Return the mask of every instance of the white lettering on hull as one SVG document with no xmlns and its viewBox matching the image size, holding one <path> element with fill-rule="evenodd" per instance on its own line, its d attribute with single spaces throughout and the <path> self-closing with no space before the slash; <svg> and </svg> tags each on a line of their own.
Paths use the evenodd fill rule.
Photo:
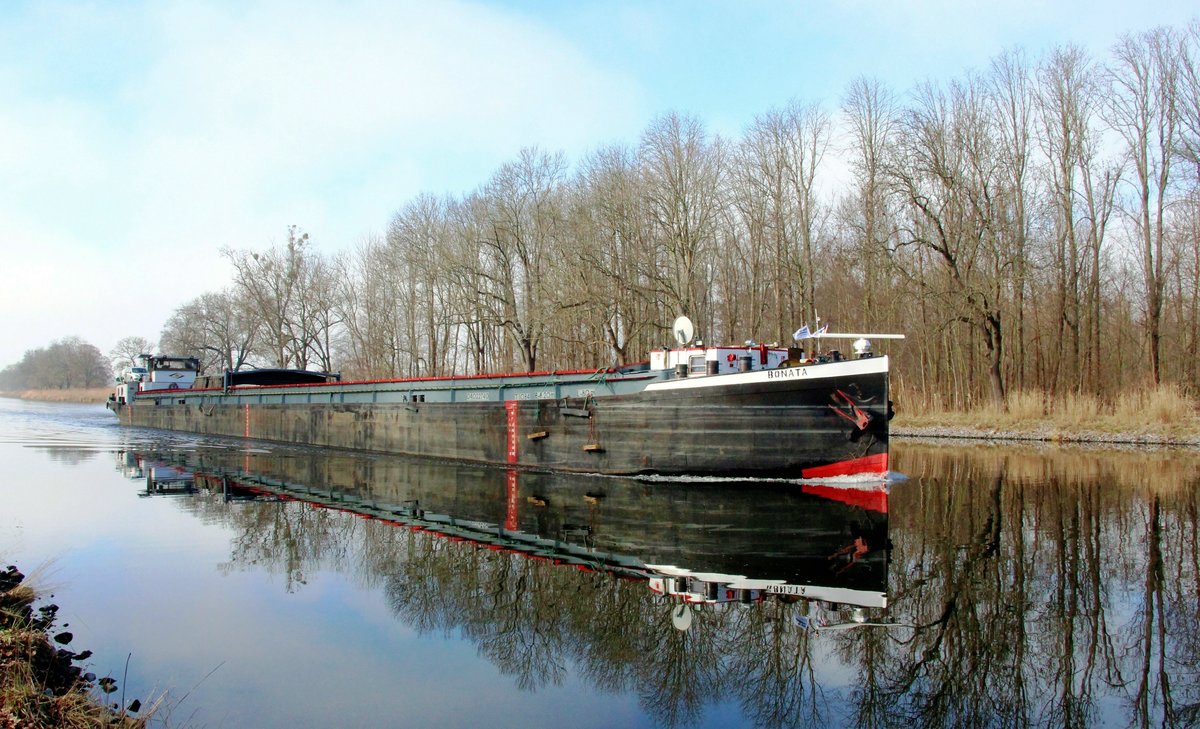
<svg viewBox="0 0 1200 729">
<path fill-rule="evenodd" d="M 780 379 L 823 379 L 881 373 L 888 373 L 888 356 L 879 356 L 868 358 L 790 368 L 781 368 L 743 373 L 689 377 L 653 383 L 644 388 L 648 393 L 670 390 L 736 386 L 767 382 Z"/>
<path fill-rule="evenodd" d="M 767 379 L 788 379 L 808 377 L 810 371 L 808 367 L 791 367 L 793 368 L 776 369 L 767 371 Z"/>
</svg>

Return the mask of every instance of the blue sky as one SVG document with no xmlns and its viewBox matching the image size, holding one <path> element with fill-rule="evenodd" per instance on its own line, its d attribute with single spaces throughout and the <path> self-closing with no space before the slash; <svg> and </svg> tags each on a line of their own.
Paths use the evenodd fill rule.
<svg viewBox="0 0 1200 729">
<path fill-rule="evenodd" d="M 833 112 L 848 81 L 859 76 L 878 77 L 902 94 L 919 81 L 955 78 L 1013 46 L 1036 58 L 1053 45 L 1080 44 L 1101 58 L 1120 34 L 1166 24 L 1181 26 L 1198 14 L 1192 2 L 1131 3 L 1126 0 L 978 3 L 960 0 L 779 2 L 455 2 L 252 0 L 232 2 L 32 2 L 0 1 L 0 308 L 0 368 L 60 337 L 77 335 L 107 351 L 124 335 L 156 339 L 163 323 L 179 304 L 227 285 L 231 273 L 219 250 L 267 247 L 285 241 L 287 225 L 299 225 L 322 251 L 332 253 L 384 232 L 392 214 L 419 192 L 462 193 L 474 188 L 525 145 L 564 151 L 572 161 L 607 143 L 634 143 L 653 117 L 670 110 L 696 115 L 714 132 L 734 136 L 756 115 L 794 99 L 822 102 Z"/>
</svg>

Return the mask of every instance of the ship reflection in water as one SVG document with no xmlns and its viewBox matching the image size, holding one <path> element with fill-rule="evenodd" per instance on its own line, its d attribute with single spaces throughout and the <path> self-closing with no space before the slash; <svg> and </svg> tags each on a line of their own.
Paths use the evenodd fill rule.
<svg viewBox="0 0 1200 729">
<path fill-rule="evenodd" d="M 636 701 L 647 726 L 1200 726 L 1199 560 L 1200 454 L 1080 451 L 908 444 L 896 454 L 897 471 L 912 475 L 906 482 L 860 488 L 738 481 L 700 482 L 573 477 L 291 449 L 256 451 L 202 444 L 124 452 L 121 465 L 154 507 L 166 502 L 230 533 L 229 558 L 220 571 L 281 575 L 287 591 L 299 591 L 336 572 L 383 599 L 395 627 L 435 639 L 467 641 L 530 706 L 550 700 L 544 688 L 571 686 L 570 704 L 611 695 L 618 702 Z"/>
<path fill-rule="evenodd" d="M 121 451 L 118 466 L 128 477 L 145 480 L 144 496 L 203 494 L 223 501 L 292 502 L 303 508 L 351 514 L 395 531 L 572 571 L 592 572 L 647 586 L 651 598 L 667 605 L 675 629 L 690 630 L 696 610 L 720 610 L 728 605 L 753 606 L 771 602 L 795 607 L 792 622 L 803 631 L 865 626 L 888 627 L 887 575 L 889 558 L 887 484 L 875 482 L 840 486 L 750 481 L 687 481 L 568 476 L 355 454 L 303 451 L 257 452 L 203 448 L 192 452 Z M 429 544 L 415 553 L 425 560 L 446 557 L 446 565 L 425 565 L 440 578 L 422 586 L 450 594 L 465 576 L 453 571 L 463 564 L 461 549 L 449 550 Z M 240 541 L 256 544 L 254 562 L 260 561 L 264 535 L 245 534 Z M 546 580 L 517 580 L 510 586 L 534 593 Z M 546 595 L 529 594 L 530 601 L 560 599 L 553 589 Z M 289 538 L 292 543 L 311 543 L 311 537 L 297 537 L 290 525 Z M 296 570 L 298 555 L 279 556 Z M 319 564 L 324 555 L 312 551 L 305 556 Z M 326 543 L 342 554 L 349 545 Z M 247 523 L 260 528 L 264 522 L 255 518 Z"/>
</svg>

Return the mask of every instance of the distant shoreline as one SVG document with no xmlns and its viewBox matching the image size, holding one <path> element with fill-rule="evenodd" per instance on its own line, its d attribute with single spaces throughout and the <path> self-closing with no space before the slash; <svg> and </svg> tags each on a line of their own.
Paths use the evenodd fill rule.
<svg viewBox="0 0 1200 729">
<path fill-rule="evenodd" d="M 69 403 L 92 403 L 99 404 L 105 402 L 112 391 L 109 387 L 94 388 L 33 389 L 18 391 L 0 391 L 0 397 L 50 402 Z"/>
</svg>

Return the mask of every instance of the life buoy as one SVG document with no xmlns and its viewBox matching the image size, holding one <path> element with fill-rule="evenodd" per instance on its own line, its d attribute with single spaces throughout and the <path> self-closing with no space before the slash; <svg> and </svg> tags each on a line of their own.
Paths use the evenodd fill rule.
<svg viewBox="0 0 1200 729">
<path fill-rule="evenodd" d="M 730 353 L 727 357 L 727 361 L 731 363 L 735 362 L 736 360 L 736 356 L 734 353 Z"/>
</svg>

